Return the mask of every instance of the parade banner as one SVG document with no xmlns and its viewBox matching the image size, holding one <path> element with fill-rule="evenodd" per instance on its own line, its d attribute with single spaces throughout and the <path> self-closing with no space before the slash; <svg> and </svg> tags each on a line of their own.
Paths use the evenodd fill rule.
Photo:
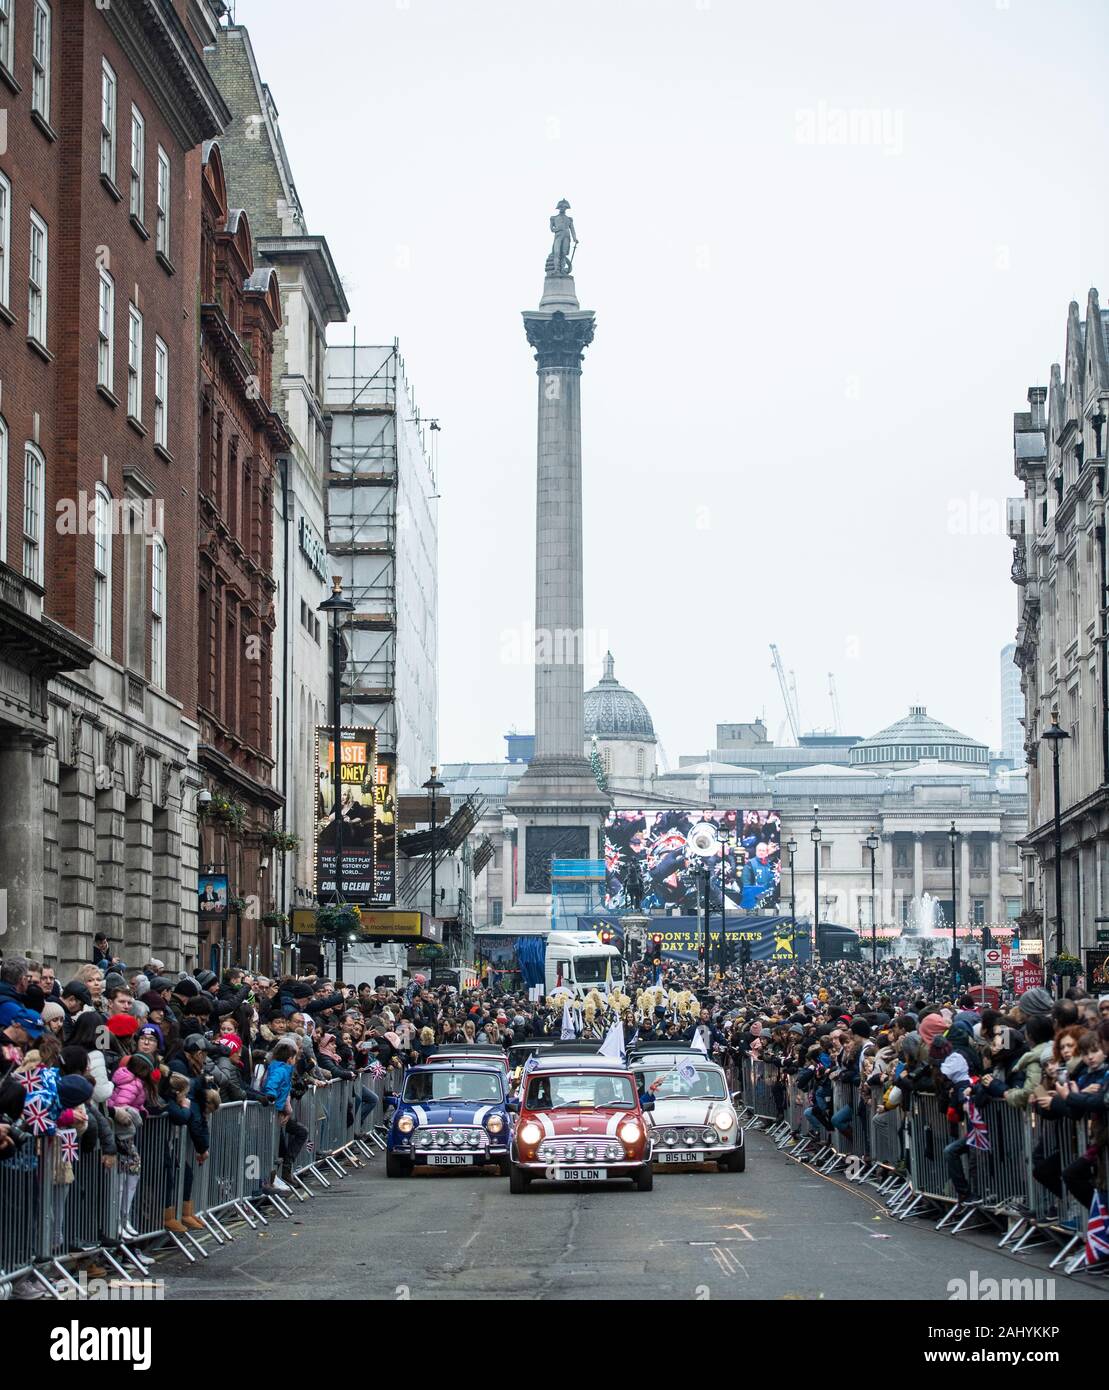
<svg viewBox="0 0 1109 1390">
<path fill-rule="evenodd" d="M 605 824 L 606 908 L 610 913 L 677 909 L 694 913 L 701 901 L 699 858 L 688 849 L 688 838 L 698 824 L 709 823 L 723 847 L 706 860 L 709 868 L 708 896 L 710 909 L 718 914 L 725 901 L 729 910 L 773 912 L 780 900 L 780 814 L 775 811 L 712 810 L 694 811 L 677 809 L 657 811 L 611 811 Z"/>
<path fill-rule="evenodd" d="M 335 759 L 330 727 L 317 728 L 316 745 L 317 808 L 315 834 L 316 893 L 320 901 L 334 897 L 336 889 L 336 820 L 341 816 L 343 859 L 342 896 L 351 903 L 370 904 L 376 902 L 374 851 L 375 835 L 376 735 L 373 727 L 344 727 L 341 732 L 341 752 L 338 782 L 335 776 Z"/>
<path fill-rule="evenodd" d="M 396 803 L 396 758 L 393 752 L 379 752 L 377 757 L 373 788 L 375 838 L 374 851 L 374 890 L 371 902 L 375 907 L 392 906 L 396 900 L 397 826 Z"/>
<path fill-rule="evenodd" d="M 751 946 L 751 962 L 787 964 L 808 962 L 811 958 L 811 945 L 808 931 L 803 927 L 794 928 L 791 918 L 737 916 L 726 921 L 726 943 L 733 951 L 733 964 L 738 964 L 738 944 L 745 941 Z M 657 935 L 662 937 L 662 956 L 665 961 L 695 961 L 700 959 L 699 951 L 704 942 L 703 918 L 692 915 L 657 917 L 643 931 L 648 942 Z M 618 916 L 607 914 L 578 915 L 578 929 L 584 931 L 615 930 L 619 922 Z M 721 937 L 721 922 L 718 914 L 709 924 L 710 961 L 717 962 L 719 954 Z"/>
</svg>

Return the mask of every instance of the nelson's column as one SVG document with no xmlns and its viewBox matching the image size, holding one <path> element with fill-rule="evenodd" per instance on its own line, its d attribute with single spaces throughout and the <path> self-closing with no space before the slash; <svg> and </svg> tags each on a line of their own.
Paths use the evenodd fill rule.
<svg viewBox="0 0 1109 1390">
<path fill-rule="evenodd" d="M 506 913 L 506 927 L 519 932 L 548 930 L 552 858 L 603 858 L 603 824 L 612 800 L 599 790 L 584 750 L 584 650 L 580 385 L 583 355 L 594 336 L 594 313 L 579 306 L 572 271 L 578 241 L 565 199 L 549 221 L 554 240 L 546 264 L 544 290 L 538 309 L 522 312 L 528 341 L 535 350 L 538 380 L 536 548 L 535 754 L 509 799 L 505 810 L 517 819 L 519 866 L 515 903 Z"/>
</svg>

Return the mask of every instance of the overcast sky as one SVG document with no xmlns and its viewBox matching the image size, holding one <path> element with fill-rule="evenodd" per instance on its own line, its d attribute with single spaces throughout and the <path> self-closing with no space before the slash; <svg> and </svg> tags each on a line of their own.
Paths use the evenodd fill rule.
<svg viewBox="0 0 1109 1390">
<path fill-rule="evenodd" d="M 360 341 L 400 341 L 423 414 L 440 418 L 440 760 L 501 759 L 504 731 L 533 727 L 532 669 L 524 663 L 534 611 L 535 368 L 519 312 L 538 303 L 555 202 L 568 198 L 581 243 L 574 269 L 580 300 L 598 316 L 582 379 L 587 685 L 611 645 L 618 677 L 645 699 L 669 760 L 710 747 L 716 722 L 765 717 L 775 738 L 785 718 L 767 644 L 795 671 L 803 726 L 829 727 L 828 672 L 835 672 L 845 732 L 869 734 L 923 702 L 934 716 L 999 746 L 999 650 L 1015 633 L 1018 591 L 1010 581 L 1003 499 L 1019 491 L 1012 473 L 1011 417 L 1063 353 L 1067 304 L 1104 278 L 1107 7 L 1075 0 L 754 3 L 726 0 L 317 0 L 306 23 L 303 0 L 237 0 L 281 123 L 310 232 L 326 235 L 345 283 Z"/>
</svg>

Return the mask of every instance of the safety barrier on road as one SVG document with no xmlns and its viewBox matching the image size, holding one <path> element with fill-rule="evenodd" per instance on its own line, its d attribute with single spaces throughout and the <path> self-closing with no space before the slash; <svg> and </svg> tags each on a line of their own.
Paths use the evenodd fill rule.
<svg viewBox="0 0 1109 1390">
<path fill-rule="evenodd" d="M 814 1105 L 813 1093 L 802 1088 L 776 1064 L 746 1056 L 731 1072 L 743 1096 L 741 1114 L 745 1128 L 761 1127 L 791 1159 L 831 1173 L 842 1167 L 850 1181 L 871 1183 L 885 1197 L 891 1214 L 902 1220 L 914 1216 L 936 1218 L 936 1228 L 953 1232 L 1000 1227 L 999 1245 L 1017 1251 L 1052 1244 L 1057 1248 L 1050 1266 L 1072 1274 L 1085 1267 L 1086 1207 L 1074 1197 L 1062 1175 L 1072 1164 L 1080 1169 L 1089 1144 L 1084 1123 L 1047 1118 L 1034 1108 L 1019 1109 L 998 1098 L 983 1098 L 976 1107 L 979 1126 L 970 1145 L 965 1120 L 953 1123 L 936 1094 L 912 1091 L 909 1108 L 884 1109 L 881 1089 L 834 1076 L 830 1111 Z M 955 1180 L 978 1199 L 972 1205 L 959 1200 Z M 1109 1272 L 1104 1261 L 1096 1272 Z"/>
<path fill-rule="evenodd" d="M 20 1279 L 32 1278 L 54 1297 L 87 1297 L 87 1287 L 75 1275 L 79 1268 L 106 1264 L 126 1284 L 146 1276 L 151 1262 L 143 1247 L 155 1241 L 160 1248 L 172 1243 L 191 1263 L 235 1239 L 229 1226 L 237 1221 L 255 1230 L 268 1224 L 262 1205 L 288 1219 L 292 1210 L 272 1184 L 280 1159 L 283 1118 L 269 1105 L 247 1101 L 221 1104 L 208 1118 L 209 1147 L 202 1162 L 185 1127 L 163 1113 L 144 1119 L 136 1135 L 133 1155 L 110 1156 L 67 1133 L 24 1136 L 14 1155 L 0 1163 L 0 1298 Z M 294 1167 L 293 1194 L 302 1202 L 312 1195 L 308 1177 L 325 1186 L 363 1161 L 373 1157 L 382 1142 L 369 1126 L 382 1115 L 384 1080 L 362 1073 L 310 1086 L 293 1105 L 294 1117 L 303 1116 L 314 1149 Z"/>
</svg>

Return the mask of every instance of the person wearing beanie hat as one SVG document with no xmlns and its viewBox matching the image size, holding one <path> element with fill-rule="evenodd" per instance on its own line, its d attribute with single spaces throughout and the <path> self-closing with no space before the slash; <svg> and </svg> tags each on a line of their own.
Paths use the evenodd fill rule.
<svg viewBox="0 0 1109 1390">
<path fill-rule="evenodd" d="M 934 1013 L 928 1015 L 919 1022 L 918 1029 L 925 1046 L 929 1047 L 934 1040 L 945 1032 L 947 1026 L 942 1014 Z"/>
<path fill-rule="evenodd" d="M 1053 1004 L 1052 998 L 1048 990 L 1042 987 L 1033 987 L 1024 993 L 1017 1001 L 1015 1011 L 1022 1021 L 1037 1016 L 1050 1016 Z"/>
<path fill-rule="evenodd" d="M 59 1076 L 57 1083 L 57 1095 L 63 1114 L 60 1118 L 64 1124 L 64 1111 L 74 1110 L 90 1101 L 93 1095 L 94 1087 L 92 1081 L 81 1075 Z"/>
<path fill-rule="evenodd" d="M 90 991 L 83 981 L 73 980 L 63 987 L 61 994 L 62 1003 L 72 1015 L 80 1012 L 81 1008 L 92 1008 L 92 996 Z"/>
<path fill-rule="evenodd" d="M 136 1037 L 136 1051 L 157 1057 L 164 1053 L 166 1049 L 166 1044 L 164 1032 L 158 1025 L 147 1023 L 140 1028 Z"/>
<path fill-rule="evenodd" d="M 49 1000 L 43 1006 L 41 1013 L 44 1024 L 47 1030 L 57 1035 L 62 1033 L 66 1017 L 66 1011 L 60 1003 Z"/>
<path fill-rule="evenodd" d="M 140 996 L 140 1002 L 146 1005 L 152 1021 L 157 1022 L 157 1015 L 164 1017 L 166 1013 L 166 1002 L 160 993 L 150 990 Z"/>
<path fill-rule="evenodd" d="M 130 1014 L 118 1013 L 108 1018 L 106 1026 L 109 1033 L 114 1037 L 121 1040 L 132 1037 L 139 1029 L 139 1020 Z"/>
<path fill-rule="evenodd" d="M 172 987 L 172 993 L 178 1000 L 187 1000 L 200 994 L 200 989 L 195 980 L 185 976 L 176 982 Z"/>
</svg>

